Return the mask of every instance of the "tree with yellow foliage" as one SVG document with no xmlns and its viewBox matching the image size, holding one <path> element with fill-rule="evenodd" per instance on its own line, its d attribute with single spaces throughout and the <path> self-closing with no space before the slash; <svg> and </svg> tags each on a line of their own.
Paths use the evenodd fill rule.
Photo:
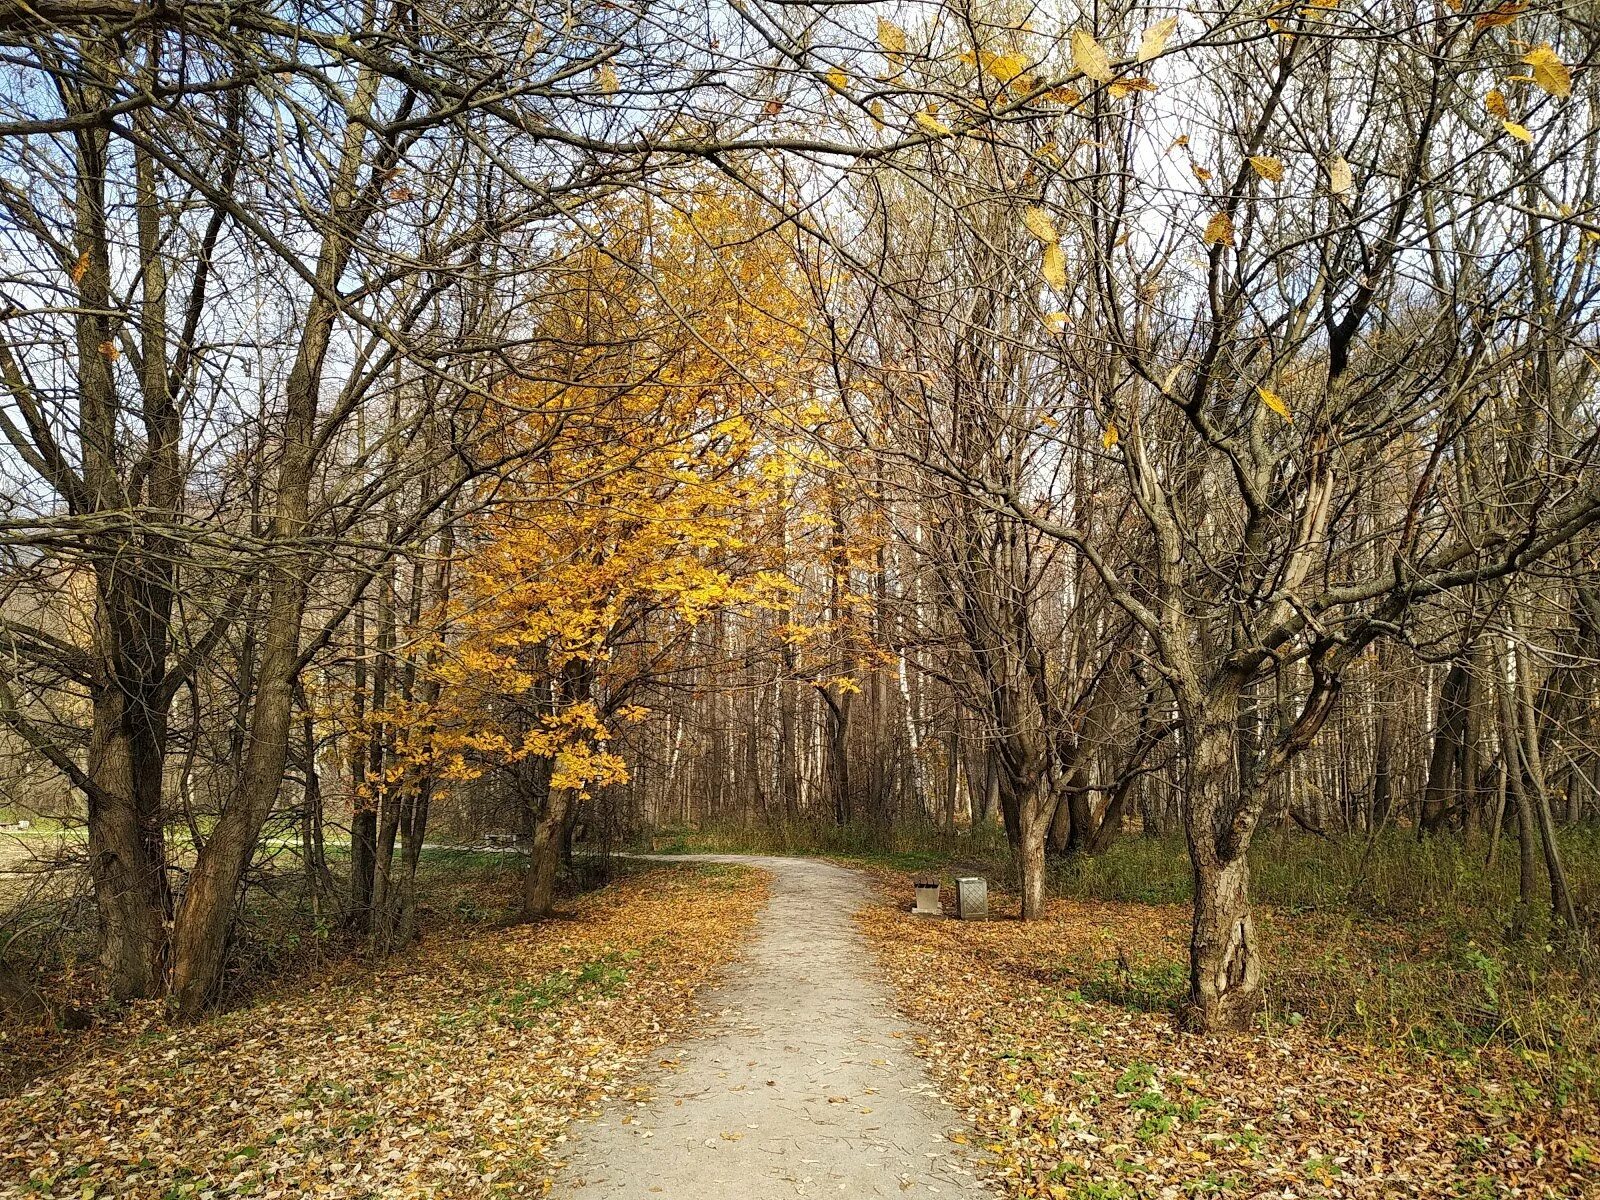
<svg viewBox="0 0 1600 1200">
<path fill-rule="evenodd" d="M 584 796 L 628 778 L 628 765 L 613 747 L 616 726 L 648 715 L 634 699 L 645 685 L 678 670 L 694 628 L 714 613 L 782 604 L 787 590 L 772 535 L 785 467 L 753 415 L 788 402 L 806 355 L 794 266 L 783 243 L 761 229 L 755 204 L 703 185 L 665 199 L 624 203 L 605 213 L 605 232 L 586 231 L 552 270 L 538 306 L 540 360 L 495 399 L 525 454 L 523 470 L 498 484 L 494 502 L 470 530 L 437 666 L 438 701 L 404 720 L 428 734 L 407 744 L 409 767 L 460 782 L 502 769 L 514 778 L 533 843 L 521 910 L 530 919 L 548 912 L 560 849 Z"/>
</svg>

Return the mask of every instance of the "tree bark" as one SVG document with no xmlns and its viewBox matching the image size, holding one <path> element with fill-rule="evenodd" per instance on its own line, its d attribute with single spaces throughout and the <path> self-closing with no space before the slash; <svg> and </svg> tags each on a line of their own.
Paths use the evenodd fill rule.
<svg viewBox="0 0 1600 1200">
<path fill-rule="evenodd" d="M 1182 1018 L 1187 1028 L 1200 1031 L 1236 1030 L 1246 1027 L 1262 1004 L 1262 961 L 1249 900 L 1248 836 L 1238 837 L 1234 827 L 1237 814 L 1250 806 L 1250 798 L 1240 795 L 1245 783 L 1238 778 L 1237 715 L 1222 704 L 1217 712 L 1192 715 L 1188 722 L 1188 754 L 1184 772 L 1184 822 L 1195 882 L 1190 959 L 1190 992 Z"/>
<path fill-rule="evenodd" d="M 833 821 L 840 826 L 848 824 L 853 817 L 853 810 L 848 747 L 851 695 L 832 696 L 825 687 L 820 690 L 826 712 L 826 730 L 825 737 L 827 752 L 826 779 Z"/>
<path fill-rule="evenodd" d="M 1261 961 L 1248 894 L 1249 870 L 1247 857 L 1224 860 L 1204 855 L 1196 859 L 1194 915 L 1191 943 L 1191 986 L 1185 1023 L 1190 1029 L 1210 1031 L 1244 1029 L 1262 1005 Z"/>
<path fill-rule="evenodd" d="M 574 797 L 568 788 L 550 788 L 546 802 L 534 825 L 529 865 L 523 879 L 521 916 L 523 920 L 536 920 L 547 916 L 552 911 L 555 884 L 560 864 L 561 842 Z"/>
<path fill-rule="evenodd" d="M 284 775 L 299 662 L 302 622 L 312 570 L 311 554 L 296 545 L 306 527 L 318 445 L 318 409 L 324 364 L 338 310 L 337 290 L 360 220 L 356 202 L 359 173 L 364 163 L 368 130 L 361 116 L 371 111 L 377 89 L 376 74 L 363 68 L 357 82 L 330 196 L 328 226 L 319 252 L 315 275 L 317 288 L 309 304 L 296 357 L 285 384 L 285 415 L 274 511 L 270 531 L 272 544 L 283 548 L 267 569 L 267 610 L 245 766 L 238 795 L 223 808 L 210 840 L 198 855 L 174 928 L 172 989 L 178 1013 L 189 1018 L 198 1014 L 210 1001 L 219 984 L 235 897 L 263 826 L 276 803 Z"/>
<path fill-rule="evenodd" d="M 149 729 L 141 729 L 125 695 L 106 688 L 94 697 L 94 724 L 88 756 L 91 777 L 99 793 L 90 793 L 88 820 L 90 872 L 100 921 L 100 956 L 107 992 L 116 1001 L 159 995 L 163 984 L 167 939 L 165 923 L 171 907 L 166 878 L 159 788 L 161 752 Z"/>
<path fill-rule="evenodd" d="M 1457 798 L 1457 775 L 1463 752 L 1470 676 L 1466 662 L 1458 660 L 1451 665 L 1440 691 L 1439 710 L 1418 826 L 1418 837 L 1440 830 L 1453 811 Z"/>
<path fill-rule="evenodd" d="M 365 738 L 368 686 L 366 600 L 364 596 L 355 603 L 352 618 L 352 726 L 361 733 L 349 761 L 351 784 L 351 870 L 349 882 L 349 900 L 344 923 L 349 930 L 364 936 L 369 930 L 375 873 L 377 814 L 374 798 L 368 794 L 370 752 Z"/>
</svg>

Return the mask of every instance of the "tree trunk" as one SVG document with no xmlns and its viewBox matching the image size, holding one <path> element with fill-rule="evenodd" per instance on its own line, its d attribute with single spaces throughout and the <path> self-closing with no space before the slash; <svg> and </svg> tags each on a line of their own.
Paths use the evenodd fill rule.
<svg viewBox="0 0 1600 1200">
<path fill-rule="evenodd" d="M 1046 908 L 1046 842 L 1051 821 L 1038 810 L 1035 804 L 1024 804 L 1021 835 L 1017 851 L 1022 894 L 1021 903 L 1021 919 L 1026 921 L 1044 918 Z"/>
<path fill-rule="evenodd" d="M 108 995 L 117 1000 L 147 998 L 161 993 L 166 954 L 166 919 L 171 906 L 166 879 L 159 790 L 149 792 L 152 778 L 159 789 L 160 749 L 132 725 L 138 718 L 129 713 L 130 703 L 120 691 L 107 688 L 95 697 L 94 722 L 88 756 L 89 773 L 100 793 L 90 795 L 88 828 L 90 870 L 100 921 L 100 955 Z"/>
<path fill-rule="evenodd" d="M 1056 807 L 1046 836 L 1046 851 L 1052 855 L 1059 856 L 1068 854 L 1073 838 L 1073 811 L 1071 803 L 1058 803 Z"/>
<path fill-rule="evenodd" d="M 997 756 L 992 747 L 984 747 L 981 752 L 982 772 L 982 785 L 976 822 L 985 825 L 992 825 L 997 815 L 1002 815 L 1001 775 Z"/>
<path fill-rule="evenodd" d="M 425 779 L 416 789 L 400 830 L 400 855 L 402 867 L 399 876 L 400 899 L 398 909 L 396 945 L 408 944 L 416 934 L 415 907 L 415 882 L 431 804 L 432 784 Z"/>
<path fill-rule="evenodd" d="M 1140 777 L 1137 770 L 1128 770 L 1118 781 L 1096 830 L 1085 849 L 1090 856 L 1106 853 L 1121 834 L 1124 819 L 1136 782 Z"/>
<path fill-rule="evenodd" d="M 561 842 L 573 796 L 569 789 L 553 788 L 548 791 L 548 799 L 535 822 L 529 865 L 523 880 L 521 917 L 525 920 L 536 920 L 546 916 L 552 909 L 555 883 L 560 863 Z"/>
<path fill-rule="evenodd" d="M 344 924 L 353 932 L 364 935 L 369 931 L 375 872 L 377 813 L 373 797 L 367 794 L 369 751 L 363 733 L 350 756 L 351 798 L 351 870 L 349 882 L 349 901 Z M 353 613 L 352 724 L 356 730 L 365 731 L 368 691 L 366 600 L 362 597 L 356 601 Z"/>
<path fill-rule="evenodd" d="M 303 867 L 314 913 L 320 917 L 326 899 L 334 895 L 333 882 L 327 864 L 324 839 L 324 818 L 320 776 L 316 761 L 316 739 L 314 722 L 303 696 L 296 699 L 303 713 L 301 718 L 303 749 L 301 765 L 304 781 L 304 792 L 300 824 Z"/>
<path fill-rule="evenodd" d="M 395 848 L 397 835 L 401 825 L 403 807 L 410 803 L 410 788 L 385 793 L 377 832 L 372 909 L 369 940 L 371 948 L 378 954 L 387 954 L 393 949 L 393 937 L 398 925 L 398 893 L 395 876 Z"/>
<path fill-rule="evenodd" d="M 1540 744 L 1539 715 L 1536 708 L 1531 664 L 1518 648 L 1512 647 L 1518 678 L 1518 709 L 1521 720 L 1521 747 L 1550 888 L 1552 915 L 1570 931 L 1578 928 L 1576 913 L 1554 826 Z"/>
<path fill-rule="evenodd" d="M 1236 715 L 1225 711 L 1187 721 L 1190 742 L 1185 769 L 1184 823 L 1195 883 L 1190 960 L 1190 991 L 1183 1017 L 1184 1026 L 1197 1031 L 1237 1030 L 1246 1027 L 1262 1004 L 1261 957 L 1249 901 L 1248 835 L 1237 838 L 1230 815 L 1252 800 L 1240 794 Z"/>
<path fill-rule="evenodd" d="M 1241 856 L 1228 862 L 1204 855 L 1195 860 L 1195 893 L 1191 950 L 1191 986 L 1185 1022 L 1190 1029 L 1209 1031 L 1240 1029 L 1246 1027 L 1262 1003 L 1260 953 L 1248 896 L 1249 869 L 1247 857 Z"/>
<path fill-rule="evenodd" d="M 1391 716 L 1385 711 L 1379 715 L 1376 725 L 1373 774 L 1368 827 L 1372 829 L 1380 829 L 1387 826 L 1393 799 L 1392 762 L 1394 740 Z"/>
<path fill-rule="evenodd" d="M 166 963 L 166 922 L 170 914 L 163 830 L 163 765 L 170 698 L 166 678 L 177 549 L 160 527 L 175 520 L 181 502 L 180 449 L 166 371 L 165 283 L 155 165 L 142 151 L 136 155 L 140 343 L 144 356 L 136 417 L 103 348 L 116 343 L 121 301 L 113 296 L 107 193 L 110 133 L 98 125 L 78 136 L 73 238 L 80 253 L 78 314 L 73 322 L 78 392 L 76 435 L 82 462 L 81 486 L 71 489 L 71 507 L 77 515 L 104 514 L 111 518 L 105 532 L 86 535 L 94 576 L 92 723 L 87 757 L 90 870 L 101 928 L 100 954 L 108 991 L 117 1000 L 159 995 Z M 126 440 L 137 423 L 146 429 L 144 494 L 135 494 Z M 99 60 L 89 75 L 109 84 L 117 71 L 110 60 Z M 89 87 L 91 107 L 110 94 L 95 83 Z M 138 534 L 122 523 L 139 510 Z"/>
<path fill-rule="evenodd" d="M 947 737 L 946 750 L 945 777 L 943 795 L 942 825 L 946 832 L 952 832 L 956 829 L 962 761 L 960 736 L 958 731 L 952 730 Z"/>
<path fill-rule="evenodd" d="M 1537 854 L 1533 815 L 1526 785 L 1513 689 L 1515 685 L 1502 665 L 1497 670 L 1500 686 L 1501 733 L 1505 780 L 1515 812 L 1519 855 L 1519 879 L 1518 898 L 1512 917 L 1510 935 L 1518 939 L 1526 930 L 1537 887 Z"/>
<path fill-rule="evenodd" d="M 851 699 L 849 693 L 835 698 L 823 688 L 821 692 L 826 713 L 827 783 L 833 818 L 836 824 L 843 826 L 849 823 L 853 815 L 848 750 L 848 739 Z"/>
<path fill-rule="evenodd" d="M 1018 864 L 1022 896 L 1021 915 L 1023 921 L 1041 919 L 1045 914 L 1046 888 L 1046 849 L 1051 827 L 1057 815 L 1058 799 L 1049 774 L 1042 765 L 1043 753 L 1025 751 L 1023 776 L 1015 790 L 1014 805 L 1018 831 L 1014 846 Z"/>
<path fill-rule="evenodd" d="M 1457 775 L 1463 749 L 1470 677 L 1466 662 L 1458 660 L 1451 665 L 1440 691 L 1439 710 L 1418 826 L 1418 837 L 1438 831 L 1453 811 L 1457 794 Z"/>
<path fill-rule="evenodd" d="M 353 801 L 355 805 L 351 820 L 351 874 L 349 884 L 349 903 L 345 924 L 353 932 L 365 935 L 370 929 L 375 879 L 378 813 L 375 803 L 370 797 L 358 794 Z"/>
<path fill-rule="evenodd" d="M 550 781 L 554 766 L 553 760 L 542 757 L 531 757 L 521 761 L 514 769 L 517 791 L 518 816 L 517 835 L 518 843 L 531 847 L 537 835 L 537 823 L 549 804 Z"/>
</svg>

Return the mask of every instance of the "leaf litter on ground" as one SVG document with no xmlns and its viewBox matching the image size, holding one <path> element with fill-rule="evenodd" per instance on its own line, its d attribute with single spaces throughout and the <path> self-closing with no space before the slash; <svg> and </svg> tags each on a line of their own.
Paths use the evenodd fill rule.
<svg viewBox="0 0 1600 1200">
<path fill-rule="evenodd" d="M 569 913 L 542 923 L 438 936 L 378 967 L 349 964 L 303 986 L 285 986 L 248 1008 L 220 1014 L 189 1027 L 169 1027 L 151 1015 L 145 1029 L 0 1102 L 0 1194 L 58 1197 L 471 1197 L 544 1194 L 560 1165 L 567 1123 L 628 1092 L 630 1076 L 694 1018 L 692 998 L 732 960 L 767 895 L 766 876 L 746 868 L 673 866 L 631 875 L 574 902 Z"/>
<path fill-rule="evenodd" d="M 1459 1200 L 1536 1197 L 1589 1200 L 1600 1196 L 1600 1113 L 1585 1099 L 1558 1106 L 1505 1085 L 1492 1055 L 1426 1056 L 1283 1024 L 1230 1036 L 1178 1033 L 1171 1012 L 1146 1003 L 1139 981 L 1182 969 L 1187 909 L 1180 907 L 1054 899 L 1043 921 L 1020 923 L 1014 901 L 992 896 L 990 922 L 913 917 L 901 901 L 910 895 L 912 876 L 881 871 L 879 900 L 858 917 L 891 980 L 903 1012 L 924 1029 L 915 1044 L 946 1096 L 970 1122 L 972 1138 L 993 1179 L 1008 1196 L 1062 1200 L 1186 1200 L 1190 1197 L 1356 1198 L 1449 1197 Z"/>
</svg>

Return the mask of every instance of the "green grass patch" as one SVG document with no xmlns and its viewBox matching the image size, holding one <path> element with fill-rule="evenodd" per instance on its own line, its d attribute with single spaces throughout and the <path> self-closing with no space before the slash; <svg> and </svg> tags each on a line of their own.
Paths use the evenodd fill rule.
<svg viewBox="0 0 1600 1200">
<path fill-rule="evenodd" d="M 1171 961 L 1125 966 L 1116 961 L 1105 960 L 1095 965 L 1076 990 L 1085 999 L 1107 1002 L 1146 1012 L 1174 1011 L 1187 994 L 1189 979 L 1187 964 Z"/>
<path fill-rule="evenodd" d="M 724 853 L 774 855 L 820 856 L 911 873 L 972 869 L 998 879 L 1007 874 L 1011 858 L 1003 830 L 997 826 L 950 830 L 928 822 L 912 821 L 889 826 L 864 821 L 842 825 L 822 820 L 795 820 L 770 823 L 710 823 L 696 826 L 672 825 L 641 835 L 632 849 L 662 854 Z"/>
<path fill-rule="evenodd" d="M 539 979 L 529 980 L 490 992 L 476 1002 L 459 1018 L 447 1018 L 445 1023 L 488 1024 L 506 1025 L 519 1030 L 541 1023 L 548 1014 L 574 1001 L 591 999 L 615 994 L 628 980 L 628 966 L 637 956 L 634 952 L 624 951 L 605 955 L 549 974 Z"/>
</svg>

